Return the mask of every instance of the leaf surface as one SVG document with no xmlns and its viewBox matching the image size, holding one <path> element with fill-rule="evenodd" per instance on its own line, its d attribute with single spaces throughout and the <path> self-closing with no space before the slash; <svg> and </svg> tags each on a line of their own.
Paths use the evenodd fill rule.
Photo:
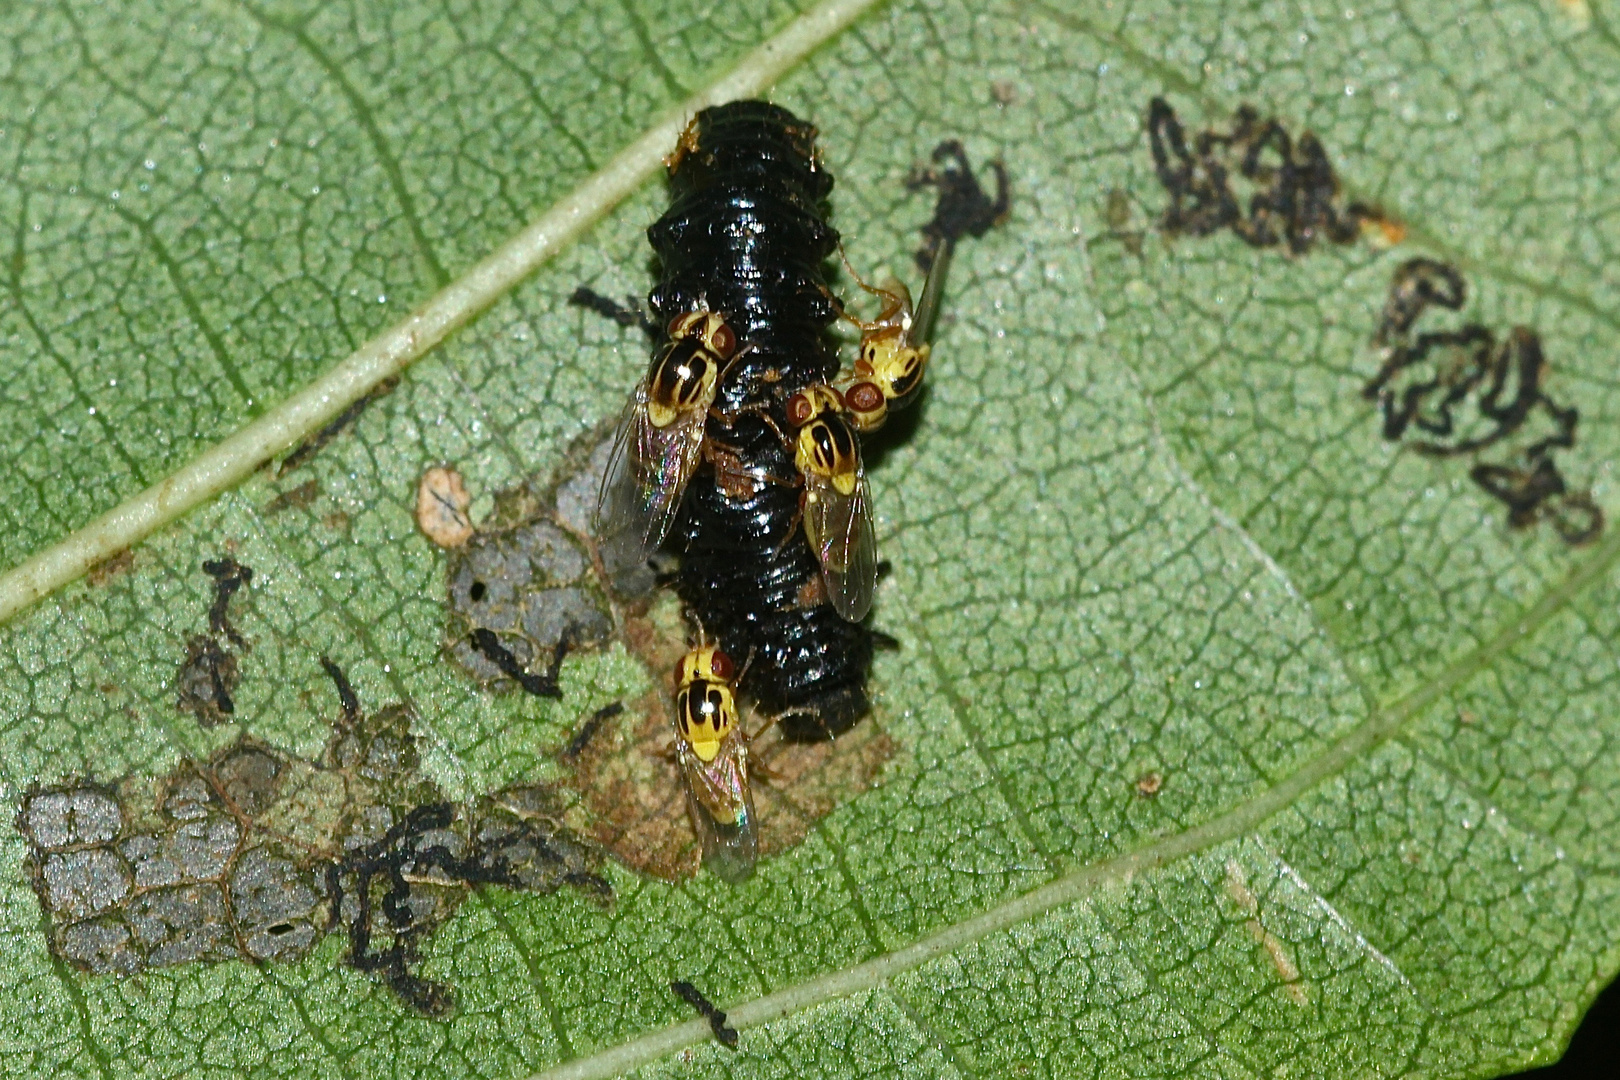
<svg viewBox="0 0 1620 1080">
<path fill-rule="evenodd" d="M 29 1075 L 526 1076 L 538 1072 L 780 1076 L 1490 1076 L 1554 1056 L 1595 991 L 1620 965 L 1616 534 L 1571 550 L 1545 528 L 1514 532 L 1458 462 L 1423 458 L 1384 441 L 1360 386 L 1377 366 L 1369 342 L 1394 265 L 1419 250 L 1458 263 L 1471 283 L 1470 317 L 1542 333 L 1555 395 L 1582 413 L 1567 472 L 1612 510 L 1620 401 L 1614 376 L 1616 36 L 1598 0 L 1464 5 L 974 5 L 903 0 L 871 14 L 788 74 L 770 95 L 820 126 L 840 229 L 855 267 L 905 272 L 930 207 L 902 181 L 943 137 L 1008 163 L 1016 202 L 1008 225 L 961 247 L 916 427 L 872 457 L 885 579 L 874 623 L 903 642 L 875 671 L 879 723 L 903 748 L 876 788 L 849 802 L 740 890 L 703 878 L 675 887 L 614 870 L 615 908 L 485 889 L 426 947 L 425 968 L 460 995 L 453 1020 L 422 1021 L 342 959 L 337 936 L 297 966 L 185 965 L 123 979 L 77 975 L 50 954 L 15 827 L 0 841 L 0 1043 L 11 1071 Z M 458 276 L 798 14 L 788 4 L 625 4 L 50 6 L 11 12 L 0 67 L 0 220 L 11 224 L 4 284 L 0 564 L 16 565 L 251 421 Z M 654 181 L 422 362 L 295 475 L 258 474 L 136 547 L 129 568 L 60 590 L 0 629 L 0 778 L 13 805 L 36 785 L 166 772 L 245 733 L 306 757 L 319 753 L 333 705 L 317 657 L 341 657 L 364 702 L 407 704 L 436 782 L 458 799 L 555 772 L 551 751 L 600 703 L 645 692 L 647 677 L 620 651 L 570 662 L 561 703 L 485 692 L 445 659 L 444 560 L 411 518 L 419 474 L 454 462 L 486 514 L 493 493 L 556 468 L 570 445 L 614 414 L 646 361 L 640 337 L 564 304 L 577 283 L 620 297 L 650 284 L 644 229 L 664 200 Z M 1347 189 L 1408 225 L 1405 246 L 1256 252 L 1229 235 L 1165 242 L 1142 115 L 1163 92 L 1192 127 L 1224 122 L 1243 101 L 1320 136 Z M 198 564 L 225 549 L 258 572 L 234 616 L 249 640 L 233 725 L 204 731 L 175 707 L 175 670 L 212 597 Z M 690 979 L 744 1030 L 734 1057 L 666 987 Z M 308 505 L 266 509 L 305 478 L 319 483 Z"/>
</svg>

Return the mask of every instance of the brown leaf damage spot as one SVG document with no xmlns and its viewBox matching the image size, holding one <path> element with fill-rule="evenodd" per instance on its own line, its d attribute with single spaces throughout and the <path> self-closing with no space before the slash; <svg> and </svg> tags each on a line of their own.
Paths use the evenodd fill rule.
<svg viewBox="0 0 1620 1080">
<path fill-rule="evenodd" d="M 133 553 L 130 549 L 124 548 L 98 563 L 87 572 L 88 583 L 93 587 L 100 587 L 132 568 L 135 561 Z"/>
<path fill-rule="evenodd" d="M 683 779 L 673 754 L 673 734 L 668 691 L 649 693 L 626 710 L 621 724 L 604 727 L 579 755 L 572 781 L 589 816 L 586 835 L 633 869 L 668 882 L 692 877 L 700 866 L 701 852 L 687 813 Z M 783 741 L 773 728 L 760 736 L 752 746 L 753 790 L 760 830 L 760 856 L 769 857 L 800 845 L 815 824 L 842 803 L 871 788 L 896 750 L 895 742 L 870 718 L 836 741 L 808 744 Z"/>
<path fill-rule="evenodd" d="M 471 499 L 460 473 L 450 467 L 436 466 L 426 470 L 419 480 L 416 504 L 416 521 L 422 532 L 439 547 L 452 548 L 465 544 L 475 534 L 468 512 Z"/>
</svg>

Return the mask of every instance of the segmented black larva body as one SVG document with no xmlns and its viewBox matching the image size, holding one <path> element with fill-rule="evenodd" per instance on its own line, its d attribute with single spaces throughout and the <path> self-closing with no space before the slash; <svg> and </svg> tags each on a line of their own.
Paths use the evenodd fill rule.
<svg viewBox="0 0 1620 1080">
<path fill-rule="evenodd" d="M 865 682 L 872 653 L 872 634 L 862 625 L 843 620 L 827 600 L 820 563 L 800 529 L 796 460 L 778 433 L 791 431 L 783 404 L 796 391 L 833 380 L 840 366 L 835 345 L 826 332 L 840 310 L 824 281 L 823 264 L 835 251 L 839 234 L 827 223 L 825 202 L 834 181 L 814 152 L 815 128 L 777 105 L 742 100 L 700 112 L 670 163 L 672 206 L 647 232 L 662 265 L 662 278 L 649 298 L 661 324 L 696 309 L 718 312 L 735 331 L 741 346 L 719 386 L 707 424 L 708 458 L 691 478 L 669 546 L 684 553 L 675 588 L 700 624 L 745 671 L 740 685 L 767 715 L 781 714 L 784 734 L 800 740 L 824 739 L 847 730 L 867 711 Z M 780 482 L 758 482 L 761 473 Z"/>
</svg>

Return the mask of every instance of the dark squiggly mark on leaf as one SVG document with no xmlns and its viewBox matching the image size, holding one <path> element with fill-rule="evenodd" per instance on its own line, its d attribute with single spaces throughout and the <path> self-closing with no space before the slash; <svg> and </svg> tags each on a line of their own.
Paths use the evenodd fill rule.
<svg viewBox="0 0 1620 1080">
<path fill-rule="evenodd" d="M 606 721 L 623 713 L 625 708 L 622 702 L 613 702 L 599 709 L 587 719 L 580 729 L 572 738 L 560 755 L 566 761 L 571 762 L 576 761 L 580 754 L 596 735 Z"/>
<path fill-rule="evenodd" d="M 231 599 L 243 586 L 251 583 L 253 575 L 252 569 L 237 562 L 228 555 L 217 559 L 204 561 L 201 568 L 215 581 L 216 595 L 208 613 L 210 628 L 214 634 L 224 634 L 235 646 L 246 649 L 247 643 L 229 620 L 228 607 Z"/>
<path fill-rule="evenodd" d="M 326 933 L 341 929 L 348 938 L 346 962 L 381 979 L 413 1010 L 443 1017 L 455 1004 L 452 990 L 422 977 L 414 970 L 420 947 L 475 887 L 493 885 L 543 894 L 571 885 L 597 901 L 611 900 L 611 886 L 596 873 L 597 855 L 560 824 L 564 801 L 546 788 L 521 786 L 463 804 L 452 803 L 421 773 L 408 711 L 391 705 L 367 716 L 341 667 L 322 657 L 343 709 L 320 759 L 303 760 L 243 737 L 206 761 L 185 763 L 166 778 L 131 776 L 107 786 L 84 781 L 29 792 L 18 814 L 17 827 L 30 846 L 23 865 L 42 906 L 51 950 L 69 965 L 99 975 L 124 975 L 191 962 L 293 962 L 308 955 Z"/>
<path fill-rule="evenodd" d="M 566 630 L 558 641 L 551 660 L 545 672 L 537 675 L 526 670 L 509 649 L 502 644 L 498 635 L 489 629 L 480 627 L 471 631 L 470 638 L 475 647 L 504 674 L 516 681 L 528 693 L 535 696 L 559 699 L 563 696 L 558 681 L 562 663 L 570 648 L 570 633 Z"/>
<path fill-rule="evenodd" d="M 1383 213 L 1360 202 L 1338 209 L 1338 182 L 1321 141 L 1307 130 L 1295 141 L 1278 119 L 1262 119 L 1251 105 L 1239 107 L 1229 131 L 1210 129 L 1198 134 L 1190 145 L 1175 112 L 1163 98 L 1155 97 L 1149 104 L 1147 126 L 1156 174 L 1172 200 L 1160 220 L 1164 233 L 1204 236 L 1229 228 L 1253 247 L 1271 247 L 1286 243 L 1291 254 L 1306 254 L 1320 238 L 1342 245 L 1358 238 L 1362 221 L 1385 221 Z M 1233 187 L 1234 176 L 1255 187 L 1245 212 Z"/>
<path fill-rule="evenodd" d="M 1408 442 L 1417 453 L 1441 458 L 1474 455 L 1521 433 L 1538 411 L 1551 423 L 1552 432 L 1524 446 L 1517 462 L 1475 462 L 1469 476 L 1482 490 L 1508 506 L 1510 527 L 1526 528 L 1548 517 L 1563 540 L 1573 546 L 1591 541 L 1601 532 L 1605 518 L 1587 491 L 1571 492 L 1553 459 L 1553 450 L 1574 448 L 1579 415 L 1576 407 L 1556 404 L 1543 390 L 1548 367 L 1539 335 L 1527 327 L 1514 327 L 1503 341 L 1479 322 L 1451 330 L 1413 333 L 1415 325 L 1431 307 L 1460 311 L 1467 297 L 1466 283 L 1456 268 L 1429 258 L 1412 258 L 1394 272 L 1374 344 L 1384 352 L 1379 370 L 1362 388 L 1362 397 L 1380 403 L 1383 438 L 1397 441 L 1414 428 L 1428 436 Z M 1458 412 L 1472 403 L 1478 418 L 1459 418 Z M 1413 376 L 1399 388 L 1394 384 L 1402 375 Z"/>
<path fill-rule="evenodd" d="M 1004 164 L 998 160 L 988 164 L 996 178 L 996 194 L 993 199 L 984 190 L 974 173 L 961 142 L 953 139 L 942 142 L 931 155 L 934 163 L 949 162 L 944 169 L 928 168 L 914 170 L 907 180 L 907 188 L 916 191 L 930 186 L 938 190 L 938 199 L 932 219 L 922 227 L 924 243 L 914 256 L 917 264 L 926 274 L 942 251 L 948 256 L 963 236 L 982 237 L 991 228 L 1005 221 L 1010 209 L 1009 179 Z"/>
<path fill-rule="evenodd" d="M 718 1009 L 692 984 L 683 980 L 673 980 L 670 984 L 671 990 L 696 1009 L 709 1023 L 715 1039 L 729 1049 L 736 1050 L 740 1034 L 735 1029 L 727 1025 L 725 1012 Z"/>
<path fill-rule="evenodd" d="M 194 715 L 202 727 L 215 727 L 234 716 L 234 693 L 240 677 L 236 654 L 220 642 L 220 637 L 245 652 L 250 646 L 228 617 L 230 601 L 239 590 L 252 581 L 253 570 L 228 556 L 202 562 L 202 568 L 214 582 L 215 595 L 208 612 L 209 633 L 194 635 L 187 640 L 187 653 L 176 676 L 177 707 Z"/>
<path fill-rule="evenodd" d="M 379 383 L 372 391 L 355 401 L 334 419 L 314 435 L 297 446 L 282 460 L 275 475 L 278 480 L 305 464 L 361 415 L 371 403 L 393 391 L 399 383 L 398 377 L 391 377 Z"/>
</svg>

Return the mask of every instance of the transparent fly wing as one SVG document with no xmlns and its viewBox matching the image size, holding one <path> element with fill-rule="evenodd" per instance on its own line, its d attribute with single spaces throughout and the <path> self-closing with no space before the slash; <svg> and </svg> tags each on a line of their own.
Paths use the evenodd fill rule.
<svg viewBox="0 0 1620 1080">
<path fill-rule="evenodd" d="M 688 747 L 682 747 L 680 757 L 685 778 L 688 809 L 702 844 L 704 865 L 711 873 L 730 884 L 738 884 L 752 876 L 758 852 L 757 821 L 748 776 L 746 741 L 738 734 L 727 740 L 714 762 L 703 763 Z"/>
<path fill-rule="evenodd" d="M 841 617 L 851 622 L 857 622 L 864 618 L 870 609 L 875 589 L 878 561 L 869 490 L 863 468 L 857 467 L 854 488 L 848 495 L 840 492 L 831 478 L 806 474 L 805 529 L 821 564 L 829 598 Z"/>
<path fill-rule="evenodd" d="M 647 409 L 648 389 L 645 381 L 637 387 L 620 418 L 613 448 L 598 496 L 595 524 L 602 559 L 611 575 L 646 562 L 668 534 L 679 507 L 682 493 L 700 458 L 707 409 L 687 409 L 663 429 L 652 425 Z"/>
</svg>

